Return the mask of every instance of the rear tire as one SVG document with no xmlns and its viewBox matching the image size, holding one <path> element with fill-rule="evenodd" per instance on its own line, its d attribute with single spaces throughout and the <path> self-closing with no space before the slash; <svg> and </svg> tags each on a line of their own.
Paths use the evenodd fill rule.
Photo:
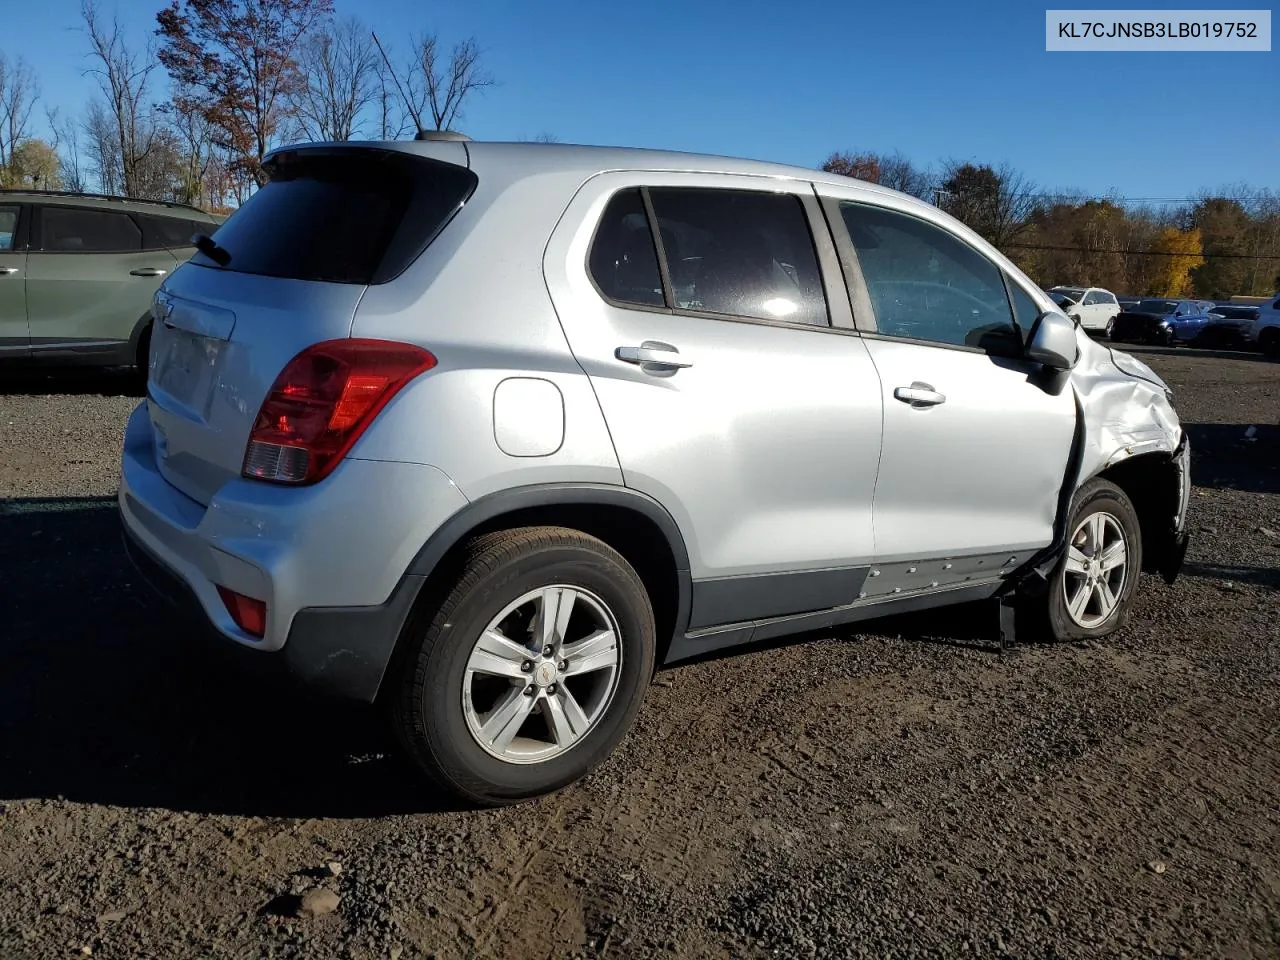
<svg viewBox="0 0 1280 960">
<path fill-rule="evenodd" d="M 1142 541 L 1140 523 L 1131 501 L 1120 488 L 1106 480 L 1095 479 L 1083 485 L 1076 496 L 1068 526 L 1068 545 L 1049 579 L 1047 595 L 1041 600 L 1050 638 L 1059 641 L 1090 639 L 1108 636 L 1123 627 L 1127 621 L 1142 567 Z"/>
<path fill-rule="evenodd" d="M 1280 328 L 1266 328 L 1260 333 L 1258 341 L 1259 347 L 1265 356 L 1271 359 L 1280 359 Z"/>
<path fill-rule="evenodd" d="M 427 625 L 405 639 L 411 644 L 392 679 L 391 721 L 403 748 L 428 777 L 467 803 L 494 807 L 549 793 L 582 778 L 613 751 L 632 725 L 653 670 L 656 643 L 652 606 L 639 576 L 620 554 L 598 539 L 564 527 L 530 527 L 482 536 L 466 546 L 460 573 Z"/>
</svg>

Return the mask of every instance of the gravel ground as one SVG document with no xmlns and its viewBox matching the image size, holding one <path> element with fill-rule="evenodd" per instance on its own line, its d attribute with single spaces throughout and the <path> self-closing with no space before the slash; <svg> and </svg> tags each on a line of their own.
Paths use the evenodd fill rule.
<svg viewBox="0 0 1280 960">
<path fill-rule="evenodd" d="M 1194 442 L 1193 540 L 1184 577 L 1174 589 L 1147 577 L 1130 628 L 1105 642 L 989 653 L 990 614 L 971 608 L 890 620 L 661 673 L 632 735 L 596 775 L 557 796 L 499 812 L 446 810 L 394 760 L 369 713 L 278 692 L 226 674 L 186 650 L 183 626 L 153 602 L 121 556 L 112 499 L 123 419 L 137 401 L 119 377 L 5 377 L 0 404 L 0 956 L 463 958 L 710 956 L 1280 957 L 1280 364 L 1180 349 L 1147 357 L 1172 384 Z M 303 899 L 318 915 L 296 919 L 297 897 L 322 889 L 338 896 Z"/>
</svg>

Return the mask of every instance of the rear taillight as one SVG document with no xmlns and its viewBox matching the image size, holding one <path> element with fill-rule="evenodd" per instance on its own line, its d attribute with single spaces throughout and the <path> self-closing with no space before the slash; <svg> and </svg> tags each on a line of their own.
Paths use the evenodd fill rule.
<svg viewBox="0 0 1280 960">
<path fill-rule="evenodd" d="M 266 617 L 266 605 L 264 601 L 235 592 L 218 584 L 217 591 L 233 620 L 243 631 L 252 636 L 261 638 L 265 635 Z"/>
<path fill-rule="evenodd" d="M 394 394 L 417 375 L 434 367 L 437 361 L 431 353 L 414 345 L 374 340 L 349 339 L 322 342 L 309 347 L 293 358 L 279 374 L 262 404 L 249 437 L 242 472 L 248 478 L 297 485 L 317 482 L 329 474 Z"/>
</svg>

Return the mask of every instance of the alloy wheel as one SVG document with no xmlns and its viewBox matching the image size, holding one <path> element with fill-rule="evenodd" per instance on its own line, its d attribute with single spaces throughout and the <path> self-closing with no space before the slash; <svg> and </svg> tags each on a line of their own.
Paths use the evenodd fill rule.
<svg viewBox="0 0 1280 960">
<path fill-rule="evenodd" d="M 607 711 L 617 687 L 621 663 L 618 621 L 601 599 L 583 588 L 560 584 L 529 591 L 505 607 L 488 625 L 472 648 L 464 675 L 462 693 L 463 710 L 470 734 L 485 751 L 503 761 L 522 764 L 545 762 L 570 750 L 590 732 Z"/>
<path fill-rule="evenodd" d="M 1088 629 L 1100 626 L 1115 613 L 1124 591 L 1128 567 L 1128 547 L 1124 531 L 1118 519 L 1109 513 L 1100 511 L 1087 515 L 1077 527 L 1069 543 L 1062 586 L 1067 614 L 1077 626 Z"/>
</svg>

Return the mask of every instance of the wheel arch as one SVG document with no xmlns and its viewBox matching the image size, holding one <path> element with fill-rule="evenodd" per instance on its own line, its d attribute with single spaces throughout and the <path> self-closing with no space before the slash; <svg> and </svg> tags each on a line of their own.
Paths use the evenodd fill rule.
<svg viewBox="0 0 1280 960">
<path fill-rule="evenodd" d="M 669 512 L 653 498 L 628 488 L 601 484 L 564 483 L 535 485 L 497 492 L 474 501 L 443 524 L 418 551 L 406 572 L 406 579 L 417 579 L 421 584 L 392 652 L 388 672 L 406 646 L 405 637 L 431 615 L 459 573 L 465 545 L 477 536 L 502 530 L 531 526 L 561 526 L 595 536 L 619 552 L 639 574 L 653 603 L 657 641 L 655 664 L 662 665 L 674 638 L 683 635 L 689 618 L 691 587 L 688 552 L 681 531 Z"/>
<path fill-rule="evenodd" d="M 1180 508 L 1180 477 L 1176 453 L 1158 451 L 1137 455 L 1106 467 L 1090 477 L 1109 481 L 1121 489 L 1131 501 L 1138 516 L 1143 544 L 1143 572 L 1161 572 L 1169 547 L 1168 538 Z"/>
</svg>

